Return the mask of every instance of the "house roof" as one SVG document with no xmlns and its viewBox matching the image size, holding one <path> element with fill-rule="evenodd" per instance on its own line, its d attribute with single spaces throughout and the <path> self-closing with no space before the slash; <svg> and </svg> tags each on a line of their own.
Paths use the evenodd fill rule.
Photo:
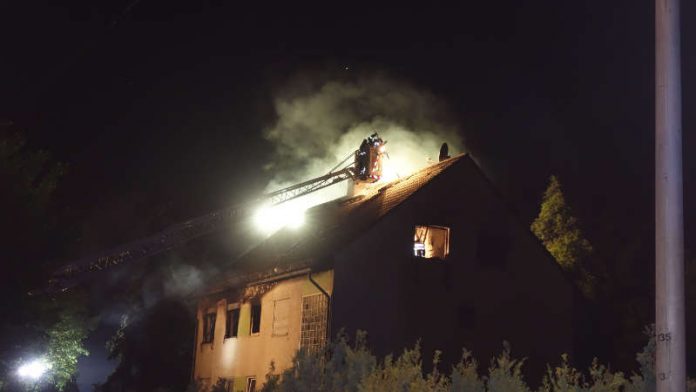
<svg viewBox="0 0 696 392">
<path fill-rule="evenodd" d="M 305 214 L 305 224 L 301 230 L 282 229 L 267 239 L 237 260 L 227 273 L 220 274 L 206 289 L 206 294 L 218 292 L 253 281 L 309 267 L 328 266 L 331 262 L 331 254 L 347 245 L 361 233 L 391 211 L 432 180 L 452 166 L 469 158 L 465 153 L 426 167 L 407 176 L 388 183 L 378 188 L 373 188 L 358 196 L 338 199 L 312 207 Z"/>
</svg>

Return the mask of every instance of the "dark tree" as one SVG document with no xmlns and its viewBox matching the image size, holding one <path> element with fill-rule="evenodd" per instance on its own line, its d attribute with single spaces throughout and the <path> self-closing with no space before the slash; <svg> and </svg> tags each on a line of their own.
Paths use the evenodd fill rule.
<svg viewBox="0 0 696 392">
<path fill-rule="evenodd" d="M 43 285 L 52 266 L 50 261 L 60 254 L 69 234 L 58 226 L 58 215 L 52 200 L 56 188 L 65 171 L 65 165 L 52 161 L 48 151 L 29 149 L 22 134 L 4 127 L 0 132 L 0 223 L 2 273 L 0 273 L 0 319 L 4 320 L 0 328 L 0 384 L 15 389 L 22 388 L 15 374 L 16 367 L 22 362 L 38 356 L 46 357 L 53 366 L 51 374 L 44 381 L 59 390 L 71 389 L 73 385 L 78 357 L 87 353 L 82 344 L 90 327 L 86 314 L 86 304 L 80 291 L 58 298 L 43 296 L 31 298 L 26 293 Z"/>
<path fill-rule="evenodd" d="M 121 391 L 149 391 L 162 390 L 181 391 L 185 390 L 190 380 L 194 330 L 194 317 L 191 309 L 180 301 L 168 299 L 159 302 L 149 309 L 136 311 L 124 318 L 120 328 L 108 344 L 112 357 L 119 359 L 119 364 L 107 381 L 97 389 L 102 392 Z"/>
</svg>

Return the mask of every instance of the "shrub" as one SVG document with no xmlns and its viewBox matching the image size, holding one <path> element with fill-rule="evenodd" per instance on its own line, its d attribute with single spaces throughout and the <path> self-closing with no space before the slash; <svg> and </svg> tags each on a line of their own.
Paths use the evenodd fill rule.
<svg viewBox="0 0 696 392">
<path fill-rule="evenodd" d="M 343 333 L 323 351 L 317 352 L 297 351 L 290 368 L 277 375 L 273 362 L 261 392 L 400 392 L 404 391 L 425 392 L 532 392 L 522 374 L 525 359 L 512 358 L 510 345 L 504 341 L 502 353 L 492 360 L 485 376 L 479 375 L 478 364 L 471 353 L 464 348 L 460 361 L 453 366 L 449 375 L 442 374 L 438 368 L 440 352 L 436 352 L 433 359 L 433 370 L 428 374 L 423 373 L 420 344 L 416 343 L 414 347 L 406 349 L 397 357 L 388 354 L 381 362 L 367 349 L 365 332 L 358 332 L 352 345 Z M 548 365 L 539 392 L 655 392 L 654 360 L 655 344 L 652 328 L 647 328 L 648 343 L 636 357 L 641 370 L 628 378 L 621 372 L 615 372 L 595 359 L 586 373 L 572 367 L 568 355 L 562 354 L 560 364 L 553 366 Z M 688 392 L 696 392 L 696 380 L 689 379 L 687 383 Z M 218 392 L 218 384 L 225 381 L 221 378 L 212 390 Z"/>
<path fill-rule="evenodd" d="M 508 342 L 503 343 L 504 349 L 500 356 L 492 360 L 489 370 L 489 375 L 486 384 L 487 390 L 491 392 L 526 392 L 530 391 L 525 382 L 522 375 L 522 369 L 525 359 L 519 360 L 512 359 L 510 353 L 510 346 Z"/>
<path fill-rule="evenodd" d="M 463 348 L 463 352 L 461 360 L 453 367 L 450 376 L 450 391 L 455 392 L 484 392 L 485 390 L 484 381 L 479 377 L 478 370 L 478 363 L 472 356 L 471 352 Z"/>
<path fill-rule="evenodd" d="M 227 392 L 229 391 L 231 386 L 231 382 L 227 379 L 223 378 L 218 378 L 217 382 L 212 386 L 210 392 Z"/>
</svg>

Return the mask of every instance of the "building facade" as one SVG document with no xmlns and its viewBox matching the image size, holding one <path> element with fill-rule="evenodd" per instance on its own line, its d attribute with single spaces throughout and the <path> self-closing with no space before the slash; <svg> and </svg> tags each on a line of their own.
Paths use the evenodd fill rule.
<svg viewBox="0 0 696 392">
<path fill-rule="evenodd" d="M 211 386 L 221 378 L 227 380 L 230 391 L 252 391 L 260 387 L 272 363 L 278 369 L 288 368 L 295 352 L 301 347 L 314 351 L 323 344 L 327 334 L 327 316 L 329 299 L 333 291 L 333 271 L 314 272 L 306 269 L 259 281 L 246 283 L 242 289 L 229 290 L 202 298 L 199 302 L 197 313 L 198 326 L 196 336 L 194 375 L 204 386 Z"/>
<path fill-rule="evenodd" d="M 250 391 L 260 387 L 272 361 L 277 372 L 287 368 L 298 348 L 312 350 L 321 346 L 325 337 L 343 328 L 350 336 L 360 329 L 367 332 L 369 345 L 378 356 L 398 352 L 420 340 L 426 363 L 436 349 L 441 351 L 445 371 L 460 359 L 463 346 L 472 351 L 485 369 L 491 357 L 501 351 L 503 340 L 511 343 L 515 357 L 529 357 L 526 367 L 529 375 L 541 375 L 547 362 L 556 362 L 562 353 L 572 354 L 576 344 L 574 303 L 577 290 L 533 234 L 515 215 L 473 160 L 465 154 L 432 165 L 407 177 L 361 194 L 320 205 L 306 212 L 308 224 L 300 230 L 282 230 L 245 256 L 236 269 L 212 284 L 199 300 L 194 377 L 210 385 L 220 378 L 232 380 L 232 391 Z"/>
</svg>

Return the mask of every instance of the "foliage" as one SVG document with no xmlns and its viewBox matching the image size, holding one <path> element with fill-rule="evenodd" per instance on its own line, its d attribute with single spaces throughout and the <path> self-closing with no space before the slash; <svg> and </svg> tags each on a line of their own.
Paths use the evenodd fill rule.
<svg viewBox="0 0 696 392">
<path fill-rule="evenodd" d="M 541 391 L 578 391 L 583 390 L 582 386 L 582 373 L 568 364 L 568 354 L 563 354 L 561 366 L 552 369 L 548 364 L 547 367 L 547 373 L 543 381 Z"/>
<path fill-rule="evenodd" d="M 217 382 L 211 387 L 210 392 L 229 392 L 232 384 L 230 380 L 223 378 L 218 378 Z"/>
<path fill-rule="evenodd" d="M 195 329 L 194 319 L 189 306 L 175 299 L 164 299 L 149 307 L 133 305 L 127 315 L 121 318 L 121 325 L 114 335 L 107 343 L 110 357 L 119 361 L 114 371 L 99 388 L 103 392 L 129 390 L 137 390 L 154 391 L 158 390 L 179 391 L 186 389 L 190 379 L 190 370 L 192 351 L 190 339 Z M 189 389 L 196 390 L 201 385 L 189 385 Z"/>
<path fill-rule="evenodd" d="M 192 380 L 188 385 L 184 392 L 200 392 L 205 391 L 201 382 L 197 380 Z"/>
<path fill-rule="evenodd" d="M 595 284 L 594 278 L 586 269 L 583 263 L 590 255 L 593 249 L 589 241 L 585 239 L 579 227 L 578 223 L 564 197 L 559 180 L 555 176 L 551 176 L 546 190 L 543 196 L 539 214 L 531 225 L 531 230 L 542 242 L 546 248 L 564 270 L 574 274 L 584 293 L 591 295 Z"/>
<path fill-rule="evenodd" d="M 82 356 L 90 355 L 84 347 L 83 343 L 92 328 L 92 323 L 88 319 L 83 308 L 74 308 L 68 307 L 59 314 L 59 320 L 47 330 L 48 340 L 48 360 L 52 364 L 51 373 L 53 384 L 60 391 L 64 390 L 66 386 L 73 378 L 77 372 L 77 367 L 78 359 Z"/>
<path fill-rule="evenodd" d="M 443 392 L 448 390 L 448 380 L 440 375 L 437 370 L 437 365 L 440 354 L 436 352 L 434 360 L 434 371 L 424 378 L 423 374 L 420 349 L 418 342 L 413 349 L 405 349 L 401 355 L 394 360 L 391 356 L 387 356 L 383 362 L 372 373 L 367 376 L 361 384 L 360 390 L 367 392 L 388 391 L 392 392 L 405 391 L 424 391 Z"/>
<path fill-rule="evenodd" d="M 327 349 L 316 353 L 299 350 L 292 361 L 293 366 L 280 374 L 275 374 L 275 365 L 272 363 L 262 391 L 266 392 L 279 391 L 345 391 L 354 392 L 361 391 L 361 380 L 363 380 L 377 368 L 376 359 L 369 351 L 366 346 L 365 334 L 359 331 L 352 345 L 345 334 L 339 333 L 338 337 Z"/>
<path fill-rule="evenodd" d="M 487 390 L 491 392 L 505 392 L 512 391 L 527 392 L 529 389 L 524 381 L 522 374 L 522 369 L 525 359 L 520 360 L 512 359 L 511 355 L 511 351 L 509 343 L 503 342 L 504 349 L 500 356 L 493 360 L 489 369 L 489 374 L 487 382 Z"/>
<path fill-rule="evenodd" d="M 275 391 L 279 390 L 280 386 L 280 376 L 275 373 L 275 363 L 272 361 L 269 368 L 269 372 L 266 375 L 264 384 L 260 391 L 261 392 L 268 392 Z"/>
<path fill-rule="evenodd" d="M 539 214 L 531 226 L 532 231 L 544 244 L 549 251 L 563 268 L 567 270 L 574 270 L 579 262 L 591 252 L 592 248 L 588 240 L 583 237 L 576 220 L 562 192 L 560 183 L 556 176 L 551 176 L 548 187 L 544 193 Z"/>
<path fill-rule="evenodd" d="M 589 381 L 582 372 L 569 365 L 568 355 L 564 354 L 560 366 L 553 368 L 547 366 L 547 374 L 544 378 L 541 391 L 548 392 L 569 392 L 573 391 L 582 392 L 604 392 L 634 390 L 638 391 L 634 387 L 624 376 L 621 372 L 613 373 L 606 367 L 600 364 L 596 358 L 592 363 L 588 371 L 590 376 Z"/>
<path fill-rule="evenodd" d="M 0 331 L 0 387 L 9 390 L 25 390 L 28 385 L 21 385 L 14 373 L 20 363 L 39 357 L 45 357 L 53 365 L 50 374 L 42 382 L 42 387 L 63 390 L 73 387 L 78 358 L 87 353 L 82 344 L 91 326 L 86 321 L 86 305 L 83 294 L 65 295 L 58 298 L 43 296 L 30 298 L 25 294 L 31 289 L 35 289 L 45 281 L 45 271 L 51 267 L 45 260 L 55 260 L 69 241 L 69 231 L 58 227 L 58 212 L 53 199 L 59 181 L 65 173 L 66 165 L 53 161 L 47 151 L 29 148 L 25 139 L 21 133 L 7 127 L 0 129 L 0 212 L 3 218 L 0 222 L 0 230 L 3 234 L 2 252 L 3 272 L 0 276 L 0 319 L 4 319 Z"/>
<path fill-rule="evenodd" d="M 26 310 L 27 302 L 25 293 L 41 280 L 41 261 L 55 257 L 55 251 L 66 241 L 59 241 L 66 235 L 55 228 L 55 211 L 51 210 L 51 200 L 58 182 L 65 170 L 65 165 L 51 161 L 50 156 L 46 151 L 28 149 L 24 138 L 18 133 L 8 133 L 0 128 L 0 207 L 0 230 L 3 234 L 1 247 L 3 266 L 3 272 L 0 276 L 0 318 L 9 319 L 7 312 L 13 309 Z"/>
<path fill-rule="evenodd" d="M 523 376 L 524 359 L 513 359 L 509 343 L 503 342 L 503 352 L 492 360 L 486 376 L 481 377 L 478 372 L 478 364 L 469 351 L 464 350 L 461 360 L 452 367 L 449 376 L 441 374 L 438 369 L 439 352 L 435 353 L 433 371 L 424 375 L 419 344 L 405 350 L 396 358 L 390 355 L 379 361 L 366 347 L 363 333 L 359 333 L 355 343 L 351 345 L 343 334 L 324 351 L 319 353 L 310 353 L 301 350 L 297 352 L 291 367 L 278 375 L 272 363 L 261 392 L 303 392 L 307 391 L 330 392 L 346 391 L 363 392 L 391 391 L 442 392 L 508 392 L 513 391 L 532 392 Z M 557 366 L 547 366 L 547 371 L 538 392 L 651 392 L 655 391 L 654 366 L 654 337 L 649 334 L 649 340 L 642 352 L 637 355 L 641 372 L 628 378 L 621 372 L 613 372 L 595 359 L 585 374 L 572 366 L 568 355 L 563 354 Z M 695 392 L 696 381 L 688 380 L 689 392 Z"/>
<path fill-rule="evenodd" d="M 3 184 L 4 195 L 12 195 L 16 206 L 21 206 L 35 213 L 43 212 L 57 186 L 59 180 L 65 173 L 66 165 L 61 163 L 52 163 L 49 152 L 42 150 L 29 151 L 26 147 L 26 139 L 18 133 L 0 134 L 0 180 Z"/>
<path fill-rule="evenodd" d="M 478 363 L 473 357 L 471 352 L 463 348 L 463 352 L 461 360 L 453 368 L 450 377 L 451 381 L 450 388 L 451 391 L 467 392 L 484 392 L 485 389 L 484 382 L 479 376 L 478 371 Z"/>
<path fill-rule="evenodd" d="M 633 380 L 633 384 L 639 386 L 639 388 L 635 390 L 644 391 L 648 391 L 652 392 L 656 389 L 655 362 L 656 345 L 655 334 L 655 326 L 653 324 L 646 327 L 644 331 L 645 335 L 648 337 L 648 341 L 640 353 L 636 354 L 636 359 L 640 366 L 640 375 L 634 375 Z"/>
</svg>

